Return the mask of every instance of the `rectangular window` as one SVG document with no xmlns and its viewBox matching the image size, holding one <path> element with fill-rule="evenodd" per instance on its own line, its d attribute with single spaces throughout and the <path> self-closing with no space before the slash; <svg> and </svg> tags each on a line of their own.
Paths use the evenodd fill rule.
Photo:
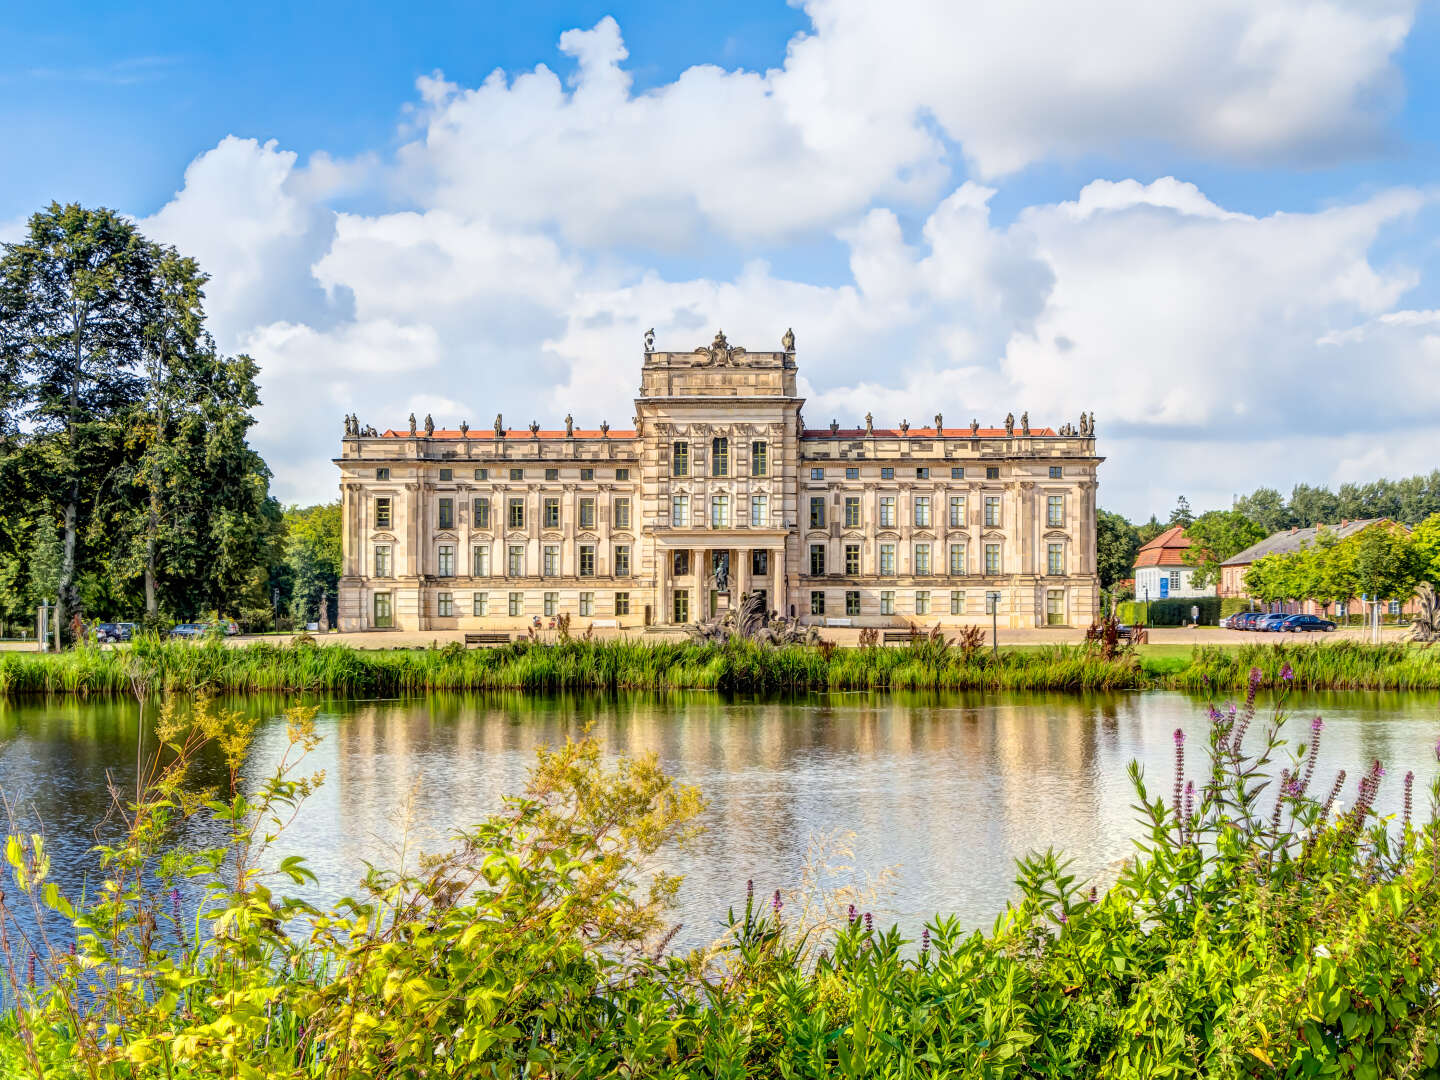
<svg viewBox="0 0 1440 1080">
<path fill-rule="evenodd" d="M 949 575 L 954 576 L 963 576 L 965 572 L 965 544 L 954 543 L 949 546 Z"/>
<path fill-rule="evenodd" d="M 964 496 L 951 496 L 949 500 L 949 527 L 954 528 L 965 528 L 966 504 Z"/>
<path fill-rule="evenodd" d="M 845 614 L 848 616 L 857 616 L 861 614 L 860 601 L 860 593 L 857 589 L 845 592 Z"/>
<path fill-rule="evenodd" d="M 374 550 L 374 573 L 377 578 L 390 578 L 392 569 L 391 558 L 391 547 L 387 545 L 377 545 Z"/>
<path fill-rule="evenodd" d="M 509 616 L 515 617 L 523 614 L 524 600 L 524 596 L 523 592 L 510 592 L 508 595 L 507 609 Z"/>
<path fill-rule="evenodd" d="M 472 613 L 474 617 L 484 617 L 488 615 L 488 593 L 478 592 L 473 594 L 472 599 Z"/>
<path fill-rule="evenodd" d="M 917 496 L 914 500 L 914 524 L 918 527 L 929 527 L 931 523 L 931 501 L 929 497 L 923 496 Z"/>
<path fill-rule="evenodd" d="M 594 477 L 594 471 L 593 467 L 586 467 L 580 469 L 580 477 L 581 481 L 593 481 Z"/>
<path fill-rule="evenodd" d="M 1046 612 L 1048 625 L 1063 625 L 1065 620 L 1065 607 L 1064 602 L 1065 594 L 1063 590 L 1047 590 L 1047 605 Z"/>
<path fill-rule="evenodd" d="M 678 550 L 673 552 L 672 568 L 673 575 L 677 577 L 689 575 L 690 571 L 690 552 L 687 550 Z"/>
<path fill-rule="evenodd" d="M 825 544 L 812 544 L 809 548 L 809 572 L 811 576 L 823 576 L 826 571 Z"/>
<path fill-rule="evenodd" d="M 689 495 L 676 495 L 672 497 L 671 516 L 671 526 L 677 528 L 689 526 Z"/>
<path fill-rule="evenodd" d="M 895 546 L 892 542 L 879 545 L 879 573 L 883 576 L 894 576 L 896 571 L 895 562 Z"/>
<path fill-rule="evenodd" d="M 1049 479 L 1061 479 L 1063 475 L 1063 468 L 1060 466 L 1050 466 L 1048 471 Z"/>
<path fill-rule="evenodd" d="M 987 591 L 985 595 L 985 614 L 989 614 L 994 615 L 998 613 L 998 605 L 995 592 Z"/>
<path fill-rule="evenodd" d="M 614 577 L 628 577 L 630 573 L 630 547 L 626 545 L 618 545 L 613 549 Z"/>
<path fill-rule="evenodd" d="M 896 524 L 896 498 L 892 496 L 883 496 L 879 501 L 879 525 L 883 528 L 893 528 Z"/>
<path fill-rule="evenodd" d="M 882 615 L 893 615 L 895 612 L 895 592 L 886 590 L 881 592 L 880 597 L 880 610 Z"/>
<path fill-rule="evenodd" d="M 390 469 L 387 467 L 377 467 L 375 478 L 380 481 L 388 481 L 390 478 Z"/>
<path fill-rule="evenodd" d="M 455 547 L 451 545 L 440 545 L 438 549 L 437 572 L 439 577 L 453 577 L 455 573 Z"/>
<path fill-rule="evenodd" d="M 507 577 L 522 577 L 525 573 L 525 547 L 521 545 L 512 545 L 508 547 L 507 558 Z"/>
<path fill-rule="evenodd" d="M 931 545 L 927 543 L 921 543 L 914 546 L 914 574 L 918 576 L 928 576 L 931 572 Z"/>
<path fill-rule="evenodd" d="M 885 480 L 894 480 L 894 471 L 893 467 L 882 467 L 881 472 L 881 478 Z"/>
<path fill-rule="evenodd" d="M 579 615 L 583 617 L 591 617 L 594 613 L 594 592 L 581 592 L 579 595 Z"/>
<path fill-rule="evenodd" d="M 676 441 L 672 447 L 672 477 L 687 477 L 689 473 L 689 449 L 688 442 Z"/>
<path fill-rule="evenodd" d="M 380 529 L 389 529 L 393 527 L 392 508 L 392 499 L 388 497 L 375 498 L 375 528 Z"/>
<path fill-rule="evenodd" d="M 673 623 L 686 623 L 689 619 L 689 591 L 682 589 L 676 589 L 673 596 Z"/>
<path fill-rule="evenodd" d="M 621 468 L 617 468 L 615 472 L 615 479 L 619 482 L 624 482 L 630 480 L 630 470 L 627 466 Z"/>
<path fill-rule="evenodd" d="M 1053 495 L 1047 497 L 1047 526 L 1053 528 L 1064 527 L 1064 497 L 1059 495 Z"/>
<path fill-rule="evenodd" d="M 472 576 L 479 577 L 488 577 L 490 573 L 490 548 L 486 546 L 475 546 L 472 550 Z"/>
<path fill-rule="evenodd" d="M 769 475 L 768 466 L 768 444 L 764 441 L 751 441 L 751 475 L 755 477 L 764 477 Z"/>
<path fill-rule="evenodd" d="M 1060 543 L 1049 543 L 1047 547 L 1047 572 L 1051 575 L 1060 575 L 1064 573 L 1064 545 Z"/>
<path fill-rule="evenodd" d="M 558 545 L 545 545 L 542 550 L 542 576 L 552 577 L 560 574 L 560 549 Z"/>
<path fill-rule="evenodd" d="M 825 612 L 825 592 L 816 590 L 811 592 L 810 597 L 810 609 L 812 615 L 819 615 L 823 616 Z"/>
<path fill-rule="evenodd" d="M 809 526 L 813 529 L 823 528 L 825 524 L 825 497 L 811 497 L 809 508 Z"/>
<path fill-rule="evenodd" d="M 442 618 L 453 617 L 454 611 L 453 594 L 449 592 L 442 592 L 437 595 L 437 615 Z"/>
<path fill-rule="evenodd" d="M 630 529 L 630 516 L 631 500 L 627 497 L 615 499 L 613 510 L 613 527 L 617 529 Z"/>
<path fill-rule="evenodd" d="M 930 471 L 928 467 L 917 467 L 915 471 L 916 477 L 918 479 L 928 479 Z"/>
<path fill-rule="evenodd" d="M 442 498 L 437 501 L 438 521 L 438 529 L 454 529 L 454 498 Z"/>
<path fill-rule="evenodd" d="M 512 498 L 508 500 L 507 521 L 508 527 L 512 529 L 520 529 L 524 527 L 525 515 L 524 498 Z"/>
<path fill-rule="evenodd" d="M 729 468 L 728 437 L 717 437 L 712 439 L 711 458 L 711 475 L 715 477 L 724 477 L 729 475 Z"/>
<path fill-rule="evenodd" d="M 930 595 L 929 591 L 919 590 L 915 594 L 915 613 L 918 615 L 928 615 L 930 612 Z"/>
<path fill-rule="evenodd" d="M 998 527 L 1001 523 L 1001 498 L 994 496 L 986 496 L 984 503 L 984 522 L 987 527 Z"/>
<path fill-rule="evenodd" d="M 1173 592 L 1179 590 L 1181 586 L 1181 572 L 1178 570 L 1169 571 L 1169 589 Z"/>
<path fill-rule="evenodd" d="M 964 592 L 957 590 L 950 592 L 950 615 L 962 615 L 964 612 Z"/>
<path fill-rule="evenodd" d="M 524 472 L 523 468 L 515 468 L 513 467 L 509 469 L 509 479 L 512 481 L 522 481 L 524 478 Z"/>
<path fill-rule="evenodd" d="M 559 605 L 558 600 L 559 595 L 558 592 L 545 592 L 543 595 L 543 607 L 542 612 L 545 617 L 552 617 L 557 614 Z"/>
<path fill-rule="evenodd" d="M 999 479 L 999 467 L 993 466 L 987 466 L 985 470 L 986 479 Z"/>
<path fill-rule="evenodd" d="M 861 548 L 859 544 L 846 544 L 844 550 L 844 571 L 846 575 L 855 576 L 861 572 Z"/>
<path fill-rule="evenodd" d="M 595 576 L 596 570 L 596 546 L 587 544 L 579 547 L 579 575 L 583 577 Z"/>
<path fill-rule="evenodd" d="M 488 468 L 482 468 L 475 468 L 473 474 L 473 479 L 479 481 L 483 481 L 488 479 Z"/>
<path fill-rule="evenodd" d="M 542 528 L 549 529 L 558 529 L 560 525 L 560 498 L 545 498 L 542 503 Z"/>
<path fill-rule="evenodd" d="M 762 549 L 751 549 L 751 572 L 753 576 L 761 577 L 768 575 L 769 551 Z"/>
<path fill-rule="evenodd" d="M 472 511 L 473 527 L 477 529 L 490 529 L 490 498 L 476 498 L 472 500 Z"/>
<path fill-rule="evenodd" d="M 594 529 L 596 525 L 596 500 L 592 497 L 586 497 L 579 500 L 579 527 L 583 529 Z"/>
<path fill-rule="evenodd" d="M 861 528 L 861 499 L 857 496 L 847 496 L 844 501 L 845 528 Z"/>
<path fill-rule="evenodd" d="M 549 482 L 558 481 L 559 476 L 559 472 L 558 468 L 546 468 L 544 471 L 544 479 Z"/>
<path fill-rule="evenodd" d="M 951 468 L 951 479 L 963 479 L 965 475 L 964 467 L 957 466 Z"/>
<path fill-rule="evenodd" d="M 440 481 L 444 482 L 453 481 L 453 470 L 448 468 L 443 468 L 439 470 L 439 475 Z"/>
<path fill-rule="evenodd" d="M 810 471 L 810 478 L 813 480 L 824 480 L 824 467 L 812 467 Z"/>
<path fill-rule="evenodd" d="M 710 503 L 710 524 L 712 528 L 725 528 L 730 526 L 730 506 L 728 494 L 713 494 Z"/>
<path fill-rule="evenodd" d="M 618 616 L 628 615 L 630 612 L 630 594 L 627 592 L 617 592 L 614 596 L 614 613 Z"/>
<path fill-rule="evenodd" d="M 985 574 L 993 576 L 1000 574 L 1000 544 L 985 544 L 984 556 Z"/>
<path fill-rule="evenodd" d="M 393 623 L 392 595 L 388 592 L 374 593 L 373 604 L 373 622 L 376 628 L 391 628 Z"/>
<path fill-rule="evenodd" d="M 763 494 L 751 495 L 750 505 L 751 519 L 751 527 L 764 527 L 768 525 L 768 496 Z"/>
<path fill-rule="evenodd" d="M 845 478 L 848 480 L 858 480 L 860 471 L 858 467 L 846 467 L 845 472 Z"/>
</svg>

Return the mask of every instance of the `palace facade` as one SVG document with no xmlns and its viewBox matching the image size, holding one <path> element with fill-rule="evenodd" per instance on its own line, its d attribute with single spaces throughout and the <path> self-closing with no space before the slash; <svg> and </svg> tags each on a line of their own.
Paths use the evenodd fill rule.
<svg viewBox="0 0 1440 1080">
<path fill-rule="evenodd" d="M 780 352 L 750 352 L 717 335 L 712 344 L 687 352 L 655 352 L 648 334 L 633 430 L 577 429 L 506 428 L 499 416 L 490 430 L 436 430 L 428 417 L 422 427 L 378 432 L 349 417 L 339 459 L 344 522 L 344 562 L 339 601 L 340 630 L 518 629 L 568 613 L 573 633 L 590 626 L 632 629 L 690 623 L 720 611 L 746 591 L 761 590 L 770 608 L 823 625 L 876 626 L 990 624 L 993 616 L 1004 626 L 1088 625 L 1097 614 L 1095 438 L 1090 418 L 1057 431 L 1007 419 L 1003 427 L 909 426 L 804 428 L 792 335 L 787 332 Z"/>
</svg>

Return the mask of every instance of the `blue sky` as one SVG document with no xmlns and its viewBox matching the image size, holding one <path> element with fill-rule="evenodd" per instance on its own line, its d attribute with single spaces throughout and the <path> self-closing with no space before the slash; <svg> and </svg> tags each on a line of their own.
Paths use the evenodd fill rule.
<svg viewBox="0 0 1440 1080">
<path fill-rule="evenodd" d="M 1024 0 L 1002 6 L 934 0 L 811 0 L 810 4 L 429 4 L 417 13 L 377 4 L 16 7 L 0 30 L 0 144 L 12 149 L 0 177 L 0 239 L 51 198 L 117 206 L 209 268 L 212 318 L 223 346 L 257 356 L 267 399 L 256 435 L 284 498 L 327 497 L 337 419 L 352 408 L 384 427 L 414 408 L 448 422 L 509 410 L 548 419 L 587 404 L 625 423 L 639 330 L 654 324 L 662 342 L 689 348 L 721 320 L 736 341 L 796 328 L 812 415 L 974 413 L 987 422 L 1013 408 L 1055 425 L 1095 408 L 1110 458 L 1101 502 L 1135 515 L 1166 508 L 1182 492 L 1201 507 L 1262 484 L 1325 483 L 1432 468 L 1440 442 L 1394 438 L 1397 421 L 1434 428 L 1440 351 L 1440 7 L 1411 0 L 1217 2 L 1189 12 Z"/>
</svg>

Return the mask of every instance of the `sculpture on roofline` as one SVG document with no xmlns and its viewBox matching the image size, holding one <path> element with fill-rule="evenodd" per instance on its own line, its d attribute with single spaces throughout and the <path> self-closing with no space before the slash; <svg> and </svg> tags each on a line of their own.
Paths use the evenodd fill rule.
<svg viewBox="0 0 1440 1080">
<path fill-rule="evenodd" d="M 654 351 L 655 332 L 653 327 L 645 332 L 643 336 L 644 346 L 644 351 L 648 354 Z"/>
<path fill-rule="evenodd" d="M 409 415 L 409 434 L 412 436 L 416 435 L 417 431 L 417 423 L 415 415 L 413 412 Z"/>
<path fill-rule="evenodd" d="M 899 426 L 899 429 L 902 435 L 907 435 L 909 427 L 908 419 L 902 419 Z"/>
<path fill-rule="evenodd" d="M 378 430 L 372 425 L 366 425 L 362 434 L 366 437 L 372 437 L 370 438 L 378 437 Z"/>
<path fill-rule="evenodd" d="M 873 435 L 873 415 L 868 411 L 865 416 L 865 430 L 867 435 Z"/>
<path fill-rule="evenodd" d="M 574 423 L 572 415 L 567 413 L 564 423 L 565 423 L 566 438 L 573 438 L 574 432 Z"/>
<path fill-rule="evenodd" d="M 468 438 L 468 432 L 469 428 L 468 421 L 462 420 L 460 423 L 459 428 L 462 438 Z"/>
<path fill-rule="evenodd" d="M 610 427 L 607 420 L 603 420 L 599 426 L 602 438 L 608 438 L 608 434 Z"/>
<path fill-rule="evenodd" d="M 424 426 L 426 437 L 432 437 L 434 433 L 435 428 L 432 415 L 427 413 Z"/>
<path fill-rule="evenodd" d="M 839 427 L 837 419 L 833 418 L 829 425 L 832 436 L 838 434 Z"/>
<path fill-rule="evenodd" d="M 973 418 L 970 424 L 970 430 L 972 437 L 978 435 L 979 426 L 977 419 Z"/>
<path fill-rule="evenodd" d="M 1014 433 L 1015 419 L 1013 412 L 1007 414 L 1005 421 L 1004 428 L 1007 436 L 1013 436 Z"/>
<path fill-rule="evenodd" d="M 943 434 L 943 415 L 937 412 L 934 417 L 935 423 L 935 429 L 937 437 Z"/>
<path fill-rule="evenodd" d="M 1030 429 L 1028 417 L 1028 411 L 1023 411 L 1021 417 L 1022 435 L 1026 436 L 1030 436 Z"/>
<path fill-rule="evenodd" d="M 793 353 L 795 350 L 795 337 L 792 329 L 788 328 L 782 338 L 782 348 L 785 353 Z"/>
<path fill-rule="evenodd" d="M 493 427 L 495 438 L 504 438 L 503 418 L 502 414 L 497 413 Z"/>
<path fill-rule="evenodd" d="M 528 426 L 532 436 L 532 438 L 538 438 L 539 425 L 538 421 L 532 420 Z"/>
</svg>

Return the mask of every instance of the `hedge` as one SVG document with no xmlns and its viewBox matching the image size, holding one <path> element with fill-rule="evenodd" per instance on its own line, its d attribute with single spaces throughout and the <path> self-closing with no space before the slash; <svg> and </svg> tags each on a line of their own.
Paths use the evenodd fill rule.
<svg viewBox="0 0 1440 1080">
<path fill-rule="evenodd" d="M 1199 608 L 1199 624 L 1204 625 L 1217 625 L 1220 617 L 1222 600 L 1217 597 L 1198 597 L 1152 600 L 1147 604 L 1142 601 L 1128 601 L 1117 604 L 1117 618 L 1123 623 L 1156 626 L 1178 626 L 1190 624 L 1192 605 Z"/>
</svg>

